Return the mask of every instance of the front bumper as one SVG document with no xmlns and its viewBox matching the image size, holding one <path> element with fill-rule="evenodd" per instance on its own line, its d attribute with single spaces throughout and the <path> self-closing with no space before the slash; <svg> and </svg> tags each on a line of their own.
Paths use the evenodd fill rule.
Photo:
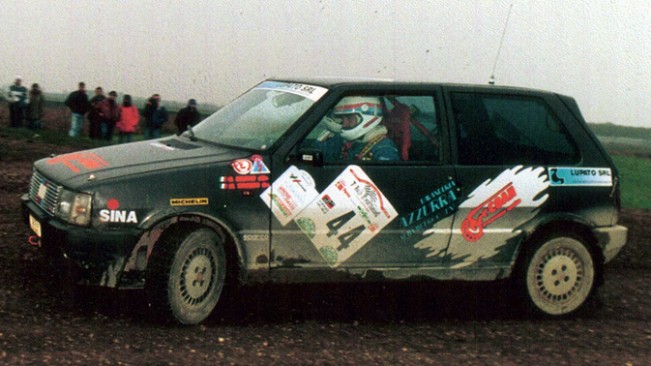
<svg viewBox="0 0 651 366">
<path fill-rule="evenodd" d="M 604 258 L 604 263 L 607 263 L 614 259 L 621 250 L 625 244 L 627 239 L 627 227 L 617 225 L 612 227 L 598 228 L 595 230 Z"/>
<path fill-rule="evenodd" d="M 49 215 L 28 198 L 28 195 L 22 195 L 21 202 L 23 219 L 26 224 L 30 226 L 30 216 L 40 224 L 41 231 L 40 246 L 47 255 L 56 259 L 62 259 L 73 264 L 78 270 L 80 284 L 95 285 L 110 287 L 117 287 L 126 261 L 132 250 L 142 234 L 142 230 L 135 228 L 125 228 L 105 230 L 99 230 L 95 228 L 81 227 L 68 224 Z"/>
</svg>

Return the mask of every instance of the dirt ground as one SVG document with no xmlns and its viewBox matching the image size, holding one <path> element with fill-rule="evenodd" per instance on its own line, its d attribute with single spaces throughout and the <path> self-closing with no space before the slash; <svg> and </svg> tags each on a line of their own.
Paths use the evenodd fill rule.
<svg viewBox="0 0 651 366">
<path fill-rule="evenodd" d="M 29 230 L 21 220 L 19 198 L 28 185 L 33 161 L 53 153 L 68 152 L 70 148 L 45 145 L 37 139 L 28 142 L 12 140 L 0 133 L 0 323 L 0 365 L 160 365 L 283 364 L 329 365 L 352 364 L 466 365 L 651 365 L 651 249 L 647 240 L 651 237 L 651 211 L 623 210 L 622 221 L 630 230 L 629 242 L 620 255 L 605 270 L 606 283 L 586 311 L 570 319 L 556 320 L 530 319 L 512 310 L 505 299 L 507 292 L 502 284 L 443 284 L 306 286 L 261 286 L 227 291 L 227 297 L 210 321 L 197 327 L 177 327 L 159 324 L 150 317 L 142 293 L 101 291 L 76 287 L 62 274 L 49 269 L 40 253 L 27 245 Z"/>
</svg>

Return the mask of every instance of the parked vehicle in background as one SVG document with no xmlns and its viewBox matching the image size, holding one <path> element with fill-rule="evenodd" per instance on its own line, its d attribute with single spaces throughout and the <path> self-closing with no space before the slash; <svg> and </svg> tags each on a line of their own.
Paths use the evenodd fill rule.
<svg viewBox="0 0 651 366">
<path fill-rule="evenodd" d="M 493 86 L 365 81 L 310 80 L 265 80 L 180 136 L 84 151 L 48 158 L 36 162 L 29 192 L 22 199 L 24 218 L 35 234 L 29 240 L 51 255 L 65 258 L 79 268 L 81 283 L 117 288 L 145 288 L 152 308 L 183 324 L 197 324 L 209 316 L 218 302 L 224 286 L 265 282 L 304 282 L 442 280 L 490 281 L 511 278 L 521 291 L 523 303 L 536 312 L 554 317 L 569 315 L 582 307 L 602 282 L 603 266 L 615 256 L 626 242 L 626 228 L 618 225 L 620 183 L 615 165 L 585 123 L 576 102 L 570 97 L 544 91 Z"/>
</svg>

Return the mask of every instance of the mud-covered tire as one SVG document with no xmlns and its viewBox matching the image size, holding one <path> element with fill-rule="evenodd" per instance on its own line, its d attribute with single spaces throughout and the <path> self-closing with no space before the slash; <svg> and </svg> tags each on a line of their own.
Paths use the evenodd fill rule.
<svg viewBox="0 0 651 366">
<path fill-rule="evenodd" d="M 224 284 L 226 273 L 226 258 L 223 244 L 218 235 L 210 229 L 193 227 L 191 230 L 180 228 L 164 236 L 154 249 L 148 269 L 145 287 L 149 303 L 156 313 L 166 320 L 172 319 L 181 324 L 190 325 L 200 323 L 210 315 L 218 303 Z"/>
<path fill-rule="evenodd" d="M 586 245 L 577 238 L 566 236 L 553 236 L 536 244 L 526 255 L 524 269 L 520 274 L 524 292 L 528 301 L 529 309 L 538 314 L 551 317 L 562 317 L 574 313 L 584 305 L 592 295 L 595 289 L 596 268 L 593 257 Z"/>
</svg>

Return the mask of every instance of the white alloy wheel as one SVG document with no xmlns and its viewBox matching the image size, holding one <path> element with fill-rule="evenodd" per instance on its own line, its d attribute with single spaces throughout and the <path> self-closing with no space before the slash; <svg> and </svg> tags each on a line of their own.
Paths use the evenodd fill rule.
<svg viewBox="0 0 651 366">
<path fill-rule="evenodd" d="M 218 235 L 212 230 L 205 228 L 199 228 L 192 231 L 177 229 L 158 244 L 153 253 L 150 266 L 150 272 L 146 282 L 150 304 L 162 315 L 166 318 L 172 318 L 181 324 L 197 324 L 204 320 L 210 315 L 217 305 L 224 285 L 226 273 L 226 261 L 224 247 Z"/>
<path fill-rule="evenodd" d="M 566 237 L 556 237 L 537 247 L 531 256 L 526 269 L 526 288 L 529 298 L 535 307 L 544 314 L 555 316 L 559 316 L 571 313 L 581 307 L 589 297 L 594 287 L 595 272 L 593 258 L 584 244 L 574 238 Z"/>
</svg>

